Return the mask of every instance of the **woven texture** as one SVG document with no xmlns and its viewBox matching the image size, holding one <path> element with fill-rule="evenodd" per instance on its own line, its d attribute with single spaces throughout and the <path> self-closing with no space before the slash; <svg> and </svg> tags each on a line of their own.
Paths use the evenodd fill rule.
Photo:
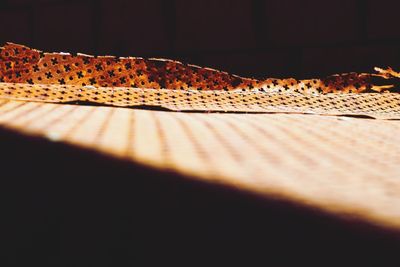
<svg viewBox="0 0 400 267">
<path fill-rule="evenodd" d="M 374 224 L 400 229 L 400 134 L 400 124 L 396 121 L 364 119 L 313 115 L 283 114 L 240 114 L 186 113 L 140 110 L 111 107 L 100 107 L 0 100 L 0 125 L 29 134 L 39 135 L 53 142 L 64 142 L 163 170 L 173 171 L 203 182 L 227 185 L 268 197 L 280 198 L 342 216 L 349 215 Z"/>
<path fill-rule="evenodd" d="M 100 102 L 101 104 L 125 107 L 145 106 L 160 107 L 175 111 L 231 112 L 264 113 L 299 113 L 333 115 L 367 116 L 378 119 L 400 119 L 400 93 L 371 93 L 359 94 L 355 93 L 339 94 L 304 94 L 289 92 L 271 92 L 267 93 L 250 91 L 207 91 L 185 90 L 120 88 L 99 87 L 95 88 L 69 85 L 39 85 L 0 83 L 0 98 L 50 102 L 59 103 L 61 98 L 65 100 L 61 102 L 82 102 L 91 103 Z"/>
<path fill-rule="evenodd" d="M 400 119 L 400 105 L 398 89 L 392 82 L 398 82 L 400 74 L 390 69 L 385 70 L 377 68 L 378 74 L 348 73 L 317 79 L 304 80 L 267 78 L 259 80 L 241 77 L 212 69 L 189 65 L 174 61 L 161 59 L 119 58 L 110 56 L 98 57 L 79 54 L 74 56 L 67 53 L 45 53 L 19 45 L 9 43 L 0 49 L 0 98 L 63 103 L 75 101 L 117 106 L 152 106 L 163 107 L 171 110 L 202 111 L 312 113 L 335 115 L 355 115 L 386 119 Z M 376 85 L 377 80 L 386 84 Z"/>
<path fill-rule="evenodd" d="M 400 74 L 390 69 L 376 69 L 379 74 L 342 74 L 320 79 L 303 80 L 270 78 L 261 80 L 245 78 L 214 70 L 167 60 L 132 58 L 98 57 L 60 53 L 44 53 L 23 46 L 8 44 L 0 52 L 0 123 L 4 126 L 29 134 L 35 134 L 56 142 L 63 142 L 148 166 L 164 171 L 173 171 L 192 179 L 214 184 L 223 184 L 270 198 L 279 198 L 342 216 L 349 214 L 367 222 L 400 229 L 400 124 L 396 120 L 400 119 L 400 94 L 393 84 L 376 85 L 373 81 L 376 77 L 384 81 L 398 81 Z M 137 106 L 160 107 L 175 111 L 191 111 L 191 113 L 154 111 L 124 108 Z M 352 115 L 386 120 L 363 119 L 320 115 Z M 70 105 L 71 102 L 97 103 L 103 106 Z"/>
</svg>

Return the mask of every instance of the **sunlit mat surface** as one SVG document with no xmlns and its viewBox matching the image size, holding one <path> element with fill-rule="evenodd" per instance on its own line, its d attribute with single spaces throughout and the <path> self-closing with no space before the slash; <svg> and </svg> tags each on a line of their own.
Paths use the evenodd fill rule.
<svg viewBox="0 0 400 267">
<path fill-rule="evenodd" d="M 42 136 L 52 142 L 64 142 L 149 166 L 159 170 L 172 170 L 187 177 L 210 183 L 223 184 L 268 197 L 280 198 L 341 216 L 349 214 L 369 223 L 400 229 L 400 123 L 395 121 L 312 115 L 282 114 L 250 114 L 184 113 L 105 107 L 0 100 L 0 125 L 23 133 Z"/>
</svg>

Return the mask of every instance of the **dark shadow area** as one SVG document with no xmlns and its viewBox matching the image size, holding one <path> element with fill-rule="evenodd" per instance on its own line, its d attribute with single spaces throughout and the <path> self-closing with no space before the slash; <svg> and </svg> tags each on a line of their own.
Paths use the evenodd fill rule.
<svg viewBox="0 0 400 267">
<path fill-rule="evenodd" d="M 399 266 L 400 234 L 364 224 L 353 219 L 343 220 L 302 207 L 272 199 L 262 199 L 233 189 L 197 182 L 170 172 L 161 172 L 138 165 L 120 161 L 88 151 L 38 138 L 28 138 L 7 130 L 1 130 L 1 212 L 2 223 L 1 240 L 4 249 L 1 266 L 131 266 L 136 264 L 140 266 L 277 266 Z"/>
</svg>

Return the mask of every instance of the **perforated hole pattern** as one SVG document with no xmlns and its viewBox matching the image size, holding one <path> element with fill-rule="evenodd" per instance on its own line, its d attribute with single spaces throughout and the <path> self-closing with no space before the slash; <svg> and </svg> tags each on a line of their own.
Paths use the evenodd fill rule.
<svg viewBox="0 0 400 267">
<path fill-rule="evenodd" d="M 361 115 L 385 119 L 400 119 L 400 96 L 393 85 L 377 85 L 372 83 L 378 79 L 385 81 L 399 78 L 400 74 L 392 70 L 376 69 L 378 74 L 354 73 L 347 73 L 320 79 L 298 80 L 292 78 L 286 79 L 269 78 L 261 80 L 246 78 L 215 70 L 163 59 L 121 58 L 110 56 L 98 57 L 80 54 L 76 55 L 65 53 L 46 53 L 17 44 L 8 43 L 0 50 L 0 97 L 23 100 L 51 102 L 72 102 L 79 101 L 118 106 L 158 106 L 173 110 L 244 112 L 265 112 L 310 113 L 338 115 Z"/>
</svg>

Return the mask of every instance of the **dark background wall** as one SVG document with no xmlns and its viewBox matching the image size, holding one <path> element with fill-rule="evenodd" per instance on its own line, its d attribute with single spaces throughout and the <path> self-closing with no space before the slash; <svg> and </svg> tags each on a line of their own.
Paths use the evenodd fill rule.
<svg viewBox="0 0 400 267">
<path fill-rule="evenodd" d="M 370 1 L 350 0 L 322 1 L 314 0 L 295 1 L 285 0 L 203 0 L 199 1 L 177 0 L 143 0 L 139 1 L 117 0 L 0 0 L 0 42 L 9 41 L 26 44 L 45 51 L 62 51 L 81 52 L 91 54 L 110 54 L 124 56 L 163 57 L 181 60 L 185 62 L 212 67 L 247 76 L 306 77 L 351 71 L 370 71 L 374 65 L 400 67 L 400 30 L 398 18 L 400 3 L 395 0 Z"/>
</svg>

